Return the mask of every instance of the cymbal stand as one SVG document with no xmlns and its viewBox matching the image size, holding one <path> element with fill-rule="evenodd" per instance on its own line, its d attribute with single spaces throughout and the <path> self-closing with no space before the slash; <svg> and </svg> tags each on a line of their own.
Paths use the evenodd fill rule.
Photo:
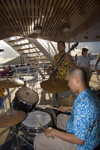
<svg viewBox="0 0 100 150">
<path fill-rule="evenodd" d="M 11 111 L 12 109 L 11 100 L 10 91 L 9 93 L 9 88 L 6 88 L 7 90 L 9 102 L 10 108 Z M 9 73 L 8 75 L 7 73 L 7 81 L 8 79 Z"/>
<path fill-rule="evenodd" d="M 12 143 L 11 150 L 21 150 L 21 147 L 18 142 L 17 136 L 15 135 L 17 135 L 16 131 L 17 133 L 15 125 L 14 127 L 10 127 L 10 134 L 12 138 Z"/>
<path fill-rule="evenodd" d="M 11 99 L 10 93 L 9 92 L 9 88 L 7 88 L 8 96 L 10 108 L 10 110 L 12 110 Z"/>
</svg>

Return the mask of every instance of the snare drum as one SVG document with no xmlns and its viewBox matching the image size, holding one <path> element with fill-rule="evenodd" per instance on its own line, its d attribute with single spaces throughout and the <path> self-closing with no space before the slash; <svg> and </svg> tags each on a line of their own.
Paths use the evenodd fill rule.
<svg viewBox="0 0 100 150">
<path fill-rule="evenodd" d="M 49 127 L 50 127 L 51 117 L 48 113 L 41 111 L 36 111 L 28 113 L 28 115 L 26 119 L 21 123 L 23 135 L 26 139 L 31 140 L 33 140 L 35 136 L 39 133 L 43 132 L 43 130 L 39 124 L 38 125 L 37 120 L 40 122 L 45 129 Z"/>
<path fill-rule="evenodd" d="M 17 110 L 21 110 L 26 112 L 26 113 L 30 112 L 35 105 L 36 105 L 39 99 L 39 97 L 36 91 L 34 91 L 34 90 L 27 87 L 23 87 L 21 88 L 16 92 L 15 97 L 13 101 L 13 108 Z"/>
</svg>

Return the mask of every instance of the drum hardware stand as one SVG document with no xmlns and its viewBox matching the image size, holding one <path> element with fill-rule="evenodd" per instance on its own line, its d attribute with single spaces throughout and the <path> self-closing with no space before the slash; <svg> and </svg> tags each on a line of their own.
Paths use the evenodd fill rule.
<svg viewBox="0 0 100 150">
<path fill-rule="evenodd" d="M 19 145 L 18 140 L 16 134 L 16 132 L 14 128 L 15 126 L 14 127 L 10 127 L 10 134 L 12 138 L 12 143 L 11 150 L 21 150 L 21 146 Z"/>
<path fill-rule="evenodd" d="M 9 88 L 7 88 L 8 96 L 10 108 L 10 110 L 12 110 L 11 97 L 9 92 Z"/>
<path fill-rule="evenodd" d="M 54 101 L 54 107 L 56 107 L 56 104 L 58 100 L 58 93 L 54 93 L 54 99 L 53 97 Z"/>
<path fill-rule="evenodd" d="M 23 137 L 23 135 L 17 135 L 17 139 L 18 138 L 22 140 L 26 143 L 31 147 L 33 148 L 33 145 L 30 143 L 29 142 L 26 138 Z M 22 147 L 26 145 L 27 144 L 23 145 L 22 146 Z M 32 140 L 32 142 L 33 142 L 33 141 Z"/>
<path fill-rule="evenodd" d="M 10 91 L 9 93 L 9 88 L 7 88 L 8 96 L 10 108 L 11 111 L 12 109 L 11 100 Z M 8 74 L 7 76 L 7 81 L 8 79 Z"/>
</svg>

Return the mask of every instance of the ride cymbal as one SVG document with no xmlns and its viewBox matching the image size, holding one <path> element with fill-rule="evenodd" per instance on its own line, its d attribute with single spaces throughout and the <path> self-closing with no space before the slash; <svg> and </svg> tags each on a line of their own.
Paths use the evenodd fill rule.
<svg viewBox="0 0 100 150">
<path fill-rule="evenodd" d="M 76 98 L 77 97 L 63 97 L 59 99 L 57 103 L 57 107 L 64 106 L 72 107 L 73 105 L 73 103 Z"/>
<path fill-rule="evenodd" d="M 51 78 L 51 79 L 44 81 L 41 82 L 41 88 L 42 88 L 46 91 L 53 93 L 57 93 L 65 91 L 69 89 L 68 84 L 68 82 L 66 80 L 57 78 Z"/>
<path fill-rule="evenodd" d="M 0 81 L 0 88 L 11 88 L 18 87 L 24 85 L 24 82 L 22 80 L 16 79 L 5 79 L 7 80 Z"/>
<path fill-rule="evenodd" d="M 18 110 L 12 110 L 14 111 L 10 111 L 0 114 L 0 128 L 11 127 L 19 123 L 23 120 L 24 120 L 25 116 L 26 118 L 26 113 L 24 111 Z"/>
</svg>

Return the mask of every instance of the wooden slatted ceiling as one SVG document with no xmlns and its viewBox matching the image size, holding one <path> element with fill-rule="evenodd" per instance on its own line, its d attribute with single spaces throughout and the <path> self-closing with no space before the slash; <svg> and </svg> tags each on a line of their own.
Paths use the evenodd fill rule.
<svg viewBox="0 0 100 150">
<path fill-rule="evenodd" d="M 94 24 L 100 23 L 100 16 L 99 18 L 100 10 L 100 1 L 98 0 L 1 0 L 0 3 L 0 40 L 8 37 L 15 36 L 28 36 L 34 33 L 34 29 L 32 29 L 36 26 L 42 26 L 42 31 L 38 36 L 39 38 L 48 40 L 52 40 L 56 41 L 57 35 L 61 33 L 61 39 L 65 41 L 66 41 L 70 40 L 67 38 L 71 38 L 79 34 L 81 33 L 79 32 L 84 32 Z M 67 25 L 71 25 L 69 26 L 71 27 L 69 36 L 61 30 Z"/>
<path fill-rule="evenodd" d="M 22 53 L 22 55 L 34 54 L 37 53 L 37 52 L 29 52 L 27 53 Z M 38 52 L 38 53 L 42 53 L 40 52 Z"/>
</svg>

